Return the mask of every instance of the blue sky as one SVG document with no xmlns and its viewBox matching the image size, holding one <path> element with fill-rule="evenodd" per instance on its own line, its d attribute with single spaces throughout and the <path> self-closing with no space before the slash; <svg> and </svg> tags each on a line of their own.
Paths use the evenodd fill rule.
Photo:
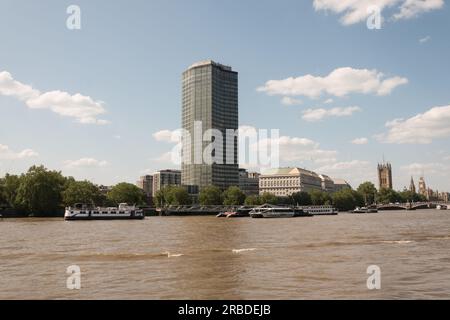
<svg viewBox="0 0 450 320">
<path fill-rule="evenodd" d="M 181 124 L 181 72 L 198 60 L 211 59 L 232 66 L 239 74 L 239 94 L 240 124 L 265 129 L 279 128 L 285 142 L 283 164 L 303 167 L 348 180 L 355 186 L 368 179 L 376 183 L 376 164 L 384 158 L 393 164 L 395 188 L 400 189 L 409 184 L 410 175 L 417 179 L 422 172 L 431 188 L 450 191 L 450 95 L 449 91 L 450 79 L 450 7 L 439 0 L 430 0 L 430 6 L 407 7 L 402 0 L 365 2 L 378 4 L 391 2 L 391 6 L 382 8 L 383 24 L 381 30 L 369 30 L 366 25 L 365 8 L 348 5 L 338 12 L 331 0 L 305 1 L 278 1 L 258 0 L 234 1 L 197 0 L 131 1 L 44 1 L 1 0 L 0 9 L 0 176 L 7 172 L 20 173 L 36 162 L 80 179 L 90 179 L 97 183 L 112 184 L 122 181 L 134 182 L 143 173 L 174 166 L 159 159 L 172 148 L 172 144 L 155 138 L 155 132 L 178 129 Z M 73 3 L 81 7 L 81 30 L 70 30 L 66 27 L 67 7 Z M 69 111 L 55 104 L 65 99 L 90 107 L 91 112 L 106 111 L 93 117 L 78 109 Z M 348 22 L 345 18 L 348 13 L 362 16 L 359 20 Z M 386 83 L 388 90 L 381 93 L 383 80 L 394 79 L 393 83 Z M 306 139 L 312 143 L 300 144 L 295 138 Z M 357 75 L 367 80 L 368 88 L 361 83 Z M 351 144 L 356 138 L 364 144 Z M 291 77 L 298 81 L 281 82 Z M 394 18 L 400 11 L 404 17 Z"/>
</svg>

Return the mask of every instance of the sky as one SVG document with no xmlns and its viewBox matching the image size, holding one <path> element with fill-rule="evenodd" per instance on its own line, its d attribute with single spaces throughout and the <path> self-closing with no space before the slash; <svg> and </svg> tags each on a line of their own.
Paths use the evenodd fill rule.
<svg viewBox="0 0 450 320">
<path fill-rule="evenodd" d="M 450 191 L 450 4 L 443 0 L 340 0 L 257 0 L 235 1 L 200 0 L 141 0 L 126 1 L 0 0 L 0 175 L 25 172 L 32 164 L 40 164 L 79 179 L 88 179 L 99 184 L 111 185 L 122 181 L 135 182 L 139 176 L 158 170 L 177 167 L 166 158 L 173 145 L 169 133 L 181 127 L 181 73 L 194 62 L 210 59 L 230 66 L 239 73 L 239 122 L 244 128 L 279 129 L 281 166 L 296 166 L 348 180 L 355 187 L 367 180 L 377 183 L 376 165 L 384 160 L 392 163 L 395 189 L 408 186 L 412 175 L 416 181 L 423 174 L 430 188 Z M 75 4 L 81 9 L 80 29 L 69 29 L 66 23 L 76 21 L 66 9 Z M 378 17 L 371 7 L 380 10 L 381 29 L 373 28 Z"/>
</svg>

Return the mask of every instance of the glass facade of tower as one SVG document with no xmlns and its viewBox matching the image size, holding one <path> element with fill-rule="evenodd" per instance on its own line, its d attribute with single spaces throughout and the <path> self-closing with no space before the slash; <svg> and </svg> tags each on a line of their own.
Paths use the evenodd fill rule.
<svg viewBox="0 0 450 320">
<path fill-rule="evenodd" d="M 239 186 L 238 147 L 237 136 L 234 137 L 234 146 L 226 148 L 226 129 L 238 130 L 238 74 L 229 67 L 210 61 L 203 61 L 193 65 L 183 73 L 182 94 L 182 126 L 190 135 L 192 144 L 183 139 L 182 185 L 195 185 L 201 188 L 212 185 L 225 189 L 231 186 Z M 212 141 L 203 141 L 199 143 L 194 143 L 194 128 L 196 122 L 201 123 L 202 135 L 210 129 L 215 129 L 222 132 L 223 142 L 223 151 L 217 150 L 210 151 L 213 156 L 223 158 L 222 163 L 206 163 L 201 159 L 195 159 L 196 155 L 202 154 L 205 149 L 210 145 Z"/>
</svg>

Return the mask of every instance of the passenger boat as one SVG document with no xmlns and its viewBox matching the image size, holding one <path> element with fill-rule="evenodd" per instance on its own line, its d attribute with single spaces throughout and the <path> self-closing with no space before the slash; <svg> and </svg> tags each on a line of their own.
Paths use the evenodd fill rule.
<svg viewBox="0 0 450 320">
<path fill-rule="evenodd" d="M 70 207 L 66 208 L 65 213 L 65 220 L 131 220 L 138 220 L 146 218 L 143 211 L 135 206 L 131 206 L 125 203 L 121 203 L 118 207 L 109 207 L 107 208 L 95 207 L 83 204 L 75 204 L 74 207 Z"/>
<path fill-rule="evenodd" d="M 300 209 L 296 209 L 288 207 L 279 207 L 267 204 L 253 209 L 249 213 L 252 218 L 289 218 L 307 216 L 311 216 L 310 214 Z"/>
<path fill-rule="evenodd" d="M 308 213 L 314 216 L 319 215 L 338 215 L 338 210 L 331 206 L 311 206 L 307 207 L 302 207 L 302 210 L 307 213 Z"/>
<path fill-rule="evenodd" d="M 217 215 L 217 217 L 221 218 L 225 217 L 226 218 L 232 218 L 249 217 L 249 212 L 250 214 L 251 209 L 243 207 L 241 207 L 234 211 L 222 212 Z"/>
<path fill-rule="evenodd" d="M 373 213 L 377 213 L 378 211 L 378 209 L 374 208 L 362 207 L 358 207 L 354 210 L 350 211 L 350 213 L 360 214 Z"/>
</svg>

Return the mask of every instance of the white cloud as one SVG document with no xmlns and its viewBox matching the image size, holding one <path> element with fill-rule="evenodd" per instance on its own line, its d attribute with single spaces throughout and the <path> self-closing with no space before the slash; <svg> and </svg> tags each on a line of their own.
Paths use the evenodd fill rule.
<svg viewBox="0 0 450 320">
<path fill-rule="evenodd" d="M 376 168 L 369 161 L 355 160 L 346 162 L 338 162 L 320 167 L 313 170 L 316 172 L 321 173 L 337 178 L 342 178 L 350 182 L 350 184 L 356 188 L 359 184 L 365 181 L 376 181 Z"/>
<path fill-rule="evenodd" d="M 257 152 L 251 155 L 260 154 L 273 155 L 270 149 L 273 145 L 279 144 L 279 155 L 280 161 L 287 163 L 294 163 L 300 161 L 311 161 L 318 164 L 331 163 L 336 161 L 337 151 L 322 149 L 318 143 L 310 139 L 299 137 L 282 136 L 276 137 L 269 137 L 271 133 L 269 132 L 264 136 L 259 135 L 259 129 L 252 126 L 244 125 L 239 127 L 239 136 L 242 143 L 246 138 L 255 137 L 256 140 L 249 139 L 245 149 L 239 148 L 241 164 L 240 165 L 247 168 L 259 168 L 260 164 L 255 167 L 256 163 L 245 163 L 254 158 L 249 156 L 249 152 Z M 152 135 L 156 140 L 161 141 L 178 144 L 179 140 L 173 138 L 173 134 L 179 131 L 163 130 Z M 151 159 L 152 161 L 170 163 L 179 163 L 174 160 L 174 151 L 170 152 L 166 152 L 155 158 Z M 176 153 L 180 150 L 176 149 Z"/>
<path fill-rule="evenodd" d="M 329 165 L 321 167 L 319 171 L 334 172 L 343 170 L 347 170 L 357 168 L 364 167 L 364 168 L 371 164 L 367 161 L 353 160 L 354 161 L 344 162 L 339 162 Z"/>
<path fill-rule="evenodd" d="M 449 165 L 445 165 L 441 163 L 412 163 L 408 165 L 406 165 L 401 167 L 401 170 L 404 171 L 410 175 L 416 175 L 433 174 L 446 175 L 448 174 L 450 170 L 450 166 Z"/>
<path fill-rule="evenodd" d="M 430 36 L 425 36 L 427 37 L 424 37 L 420 39 L 419 40 L 420 43 L 422 44 L 427 42 L 432 39 L 431 38 Z"/>
<path fill-rule="evenodd" d="M 104 125 L 109 123 L 109 121 L 97 118 L 106 112 L 102 101 L 94 101 L 91 97 L 82 95 L 78 93 L 73 95 L 59 90 L 42 93 L 28 85 L 23 84 L 13 79 L 9 72 L 4 71 L 0 73 L 0 95 L 9 96 L 14 97 L 24 102 L 30 109 L 46 109 L 51 111 L 64 117 L 68 117 L 75 118 L 77 122 L 84 124 L 91 124 Z"/>
<path fill-rule="evenodd" d="M 40 95 L 37 97 L 27 100 L 26 103 L 31 109 L 48 109 L 62 116 L 75 118 L 79 122 L 85 124 L 96 124 L 103 125 L 109 123 L 105 120 L 100 120 L 95 117 L 106 112 L 101 102 L 94 101 L 92 98 L 79 94 L 71 95 L 66 92 L 58 91 L 52 91 Z"/>
<path fill-rule="evenodd" d="M 22 101 L 24 101 L 37 96 L 41 93 L 39 91 L 32 88 L 31 86 L 23 84 L 13 79 L 12 75 L 8 72 L 4 71 L 0 73 L 0 95 L 11 96 L 16 98 Z"/>
<path fill-rule="evenodd" d="M 302 104 L 302 102 L 301 100 L 295 99 L 291 97 L 283 97 L 282 101 L 280 102 L 284 105 L 290 106 L 294 105 L 298 105 Z"/>
<path fill-rule="evenodd" d="M 422 114 L 419 114 L 406 120 L 402 119 L 397 119 L 386 123 L 386 127 L 390 130 L 386 133 L 377 136 L 379 141 L 387 143 L 406 144 L 428 144 L 432 143 L 433 139 L 444 138 L 450 137 L 450 104 L 449 106 L 435 107 Z"/>
<path fill-rule="evenodd" d="M 308 138 L 284 136 L 280 136 L 279 138 L 260 139 L 257 145 L 252 146 L 253 149 L 257 149 L 263 152 L 267 152 L 267 146 L 278 144 L 279 146 L 279 151 L 280 161 L 285 163 L 303 161 L 312 161 L 316 163 L 327 163 L 336 161 L 337 151 L 331 150 L 327 150 L 320 148 L 320 144 Z"/>
<path fill-rule="evenodd" d="M 324 77 L 310 75 L 306 75 L 295 78 L 291 77 L 283 80 L 269 80 L 264 86 L 257 89 L 260 92 L 265 92 L 271 95 L 296 96 L 305 96 L 311 98 L 317 98 L 324 94 L 341 97 L 354 93 L 385 95 L 389 94 L 398 86 L 408 83 L 408 79 L 396 76 L 387 79 L 384 74 L 376 70 L 360 69 L 356 69 L 349 67 L 335 69 L 328 75 Z"/>
<path fill-rule="evenodd" d="M 174 166 L 178 166 L 182 163 L 180 163 L 181 159 L 181 154 L 177 154 L 177 152 L 175 151 L 168 151 L 170 152 L 166 152 L 155 158 L 149 159 L 152 161 L 168 164 L 170 164 Z"/>
<path fill-rule="evenodd" d="M 369 140 L 366 138 L 357 138 L 353 140 L 352 139 L 351 143 L 357 145 L 364 145 L 368 144 Z"/>
<path fill-rule="evenodd" d="M 179 143 L 181 140 L 182 135 L 181 134 L 181 129 L 176 129 L 178 130 L 163 130 L 156 132 L 153 134 L 153 138 L 157 141 L 162 142 L 175 143 Z"/>
<path fill-rule="evenodd" d="M 25 149 L 19 152 L 16 152 L 10 149 L 9 146 L 4 145 L 0 144 L 0 159 L 5 160 L 17 160 L 35 157 L 39 156 L 37 155 L 39 154 L 31 149 Z"/>
<path fill-rule="evenodd" d="M 394 19 L 408 19 L 416 17 L 421 14 L 432 10 L 441 9 L 444 5 L 444 0 L 404 0 L 400 8 L 400 12 L 394 15 Z"/>
<path fill-rule="evenodd" d="M 303 119 L 310 122 L 316 122 L 328 117 L 342 117 L 349 116 L 353 115 L 353 113 L 361 111 L 361 108 L 356 106 L 349 107 L 343 108 L 338 107 L 330 109 L 325 109 L 321 108 L 315 109 L 308 109 L 303 112 L 302 120 Z"/>
<path fill-rule="evenodd" d="M 378 7 L 381 12 L 389 8 L 394 8 L 398 12 L 393 15 L 393 19 L 398 20 L 412 18 L 429 11 L 442 8 L 444 4 L 444 0 L 314 0 L 313 5 L 316 11 L 330 11 L 341 16 L 340 20 L 343 25 L 350 25 L 365 21 L 374 13 L 367 9 L 371 7 Z"/>
<path fill-rule="evenodd" d="M 68 160 L 64 162 L 65 167 L 70 168 L 99 168 L 104 167 L 108 165 L 108 161 L 100 161 L 93 158 L 80 158 L 82 159 L 74 160 Z"/>
<path fill-rule="evenodd" d="M 330 104 L 334 102 L 334 100 L 330 98 L 330 99 L 325 100 L 324 103 L 325 104 Z"/>
</svg>

